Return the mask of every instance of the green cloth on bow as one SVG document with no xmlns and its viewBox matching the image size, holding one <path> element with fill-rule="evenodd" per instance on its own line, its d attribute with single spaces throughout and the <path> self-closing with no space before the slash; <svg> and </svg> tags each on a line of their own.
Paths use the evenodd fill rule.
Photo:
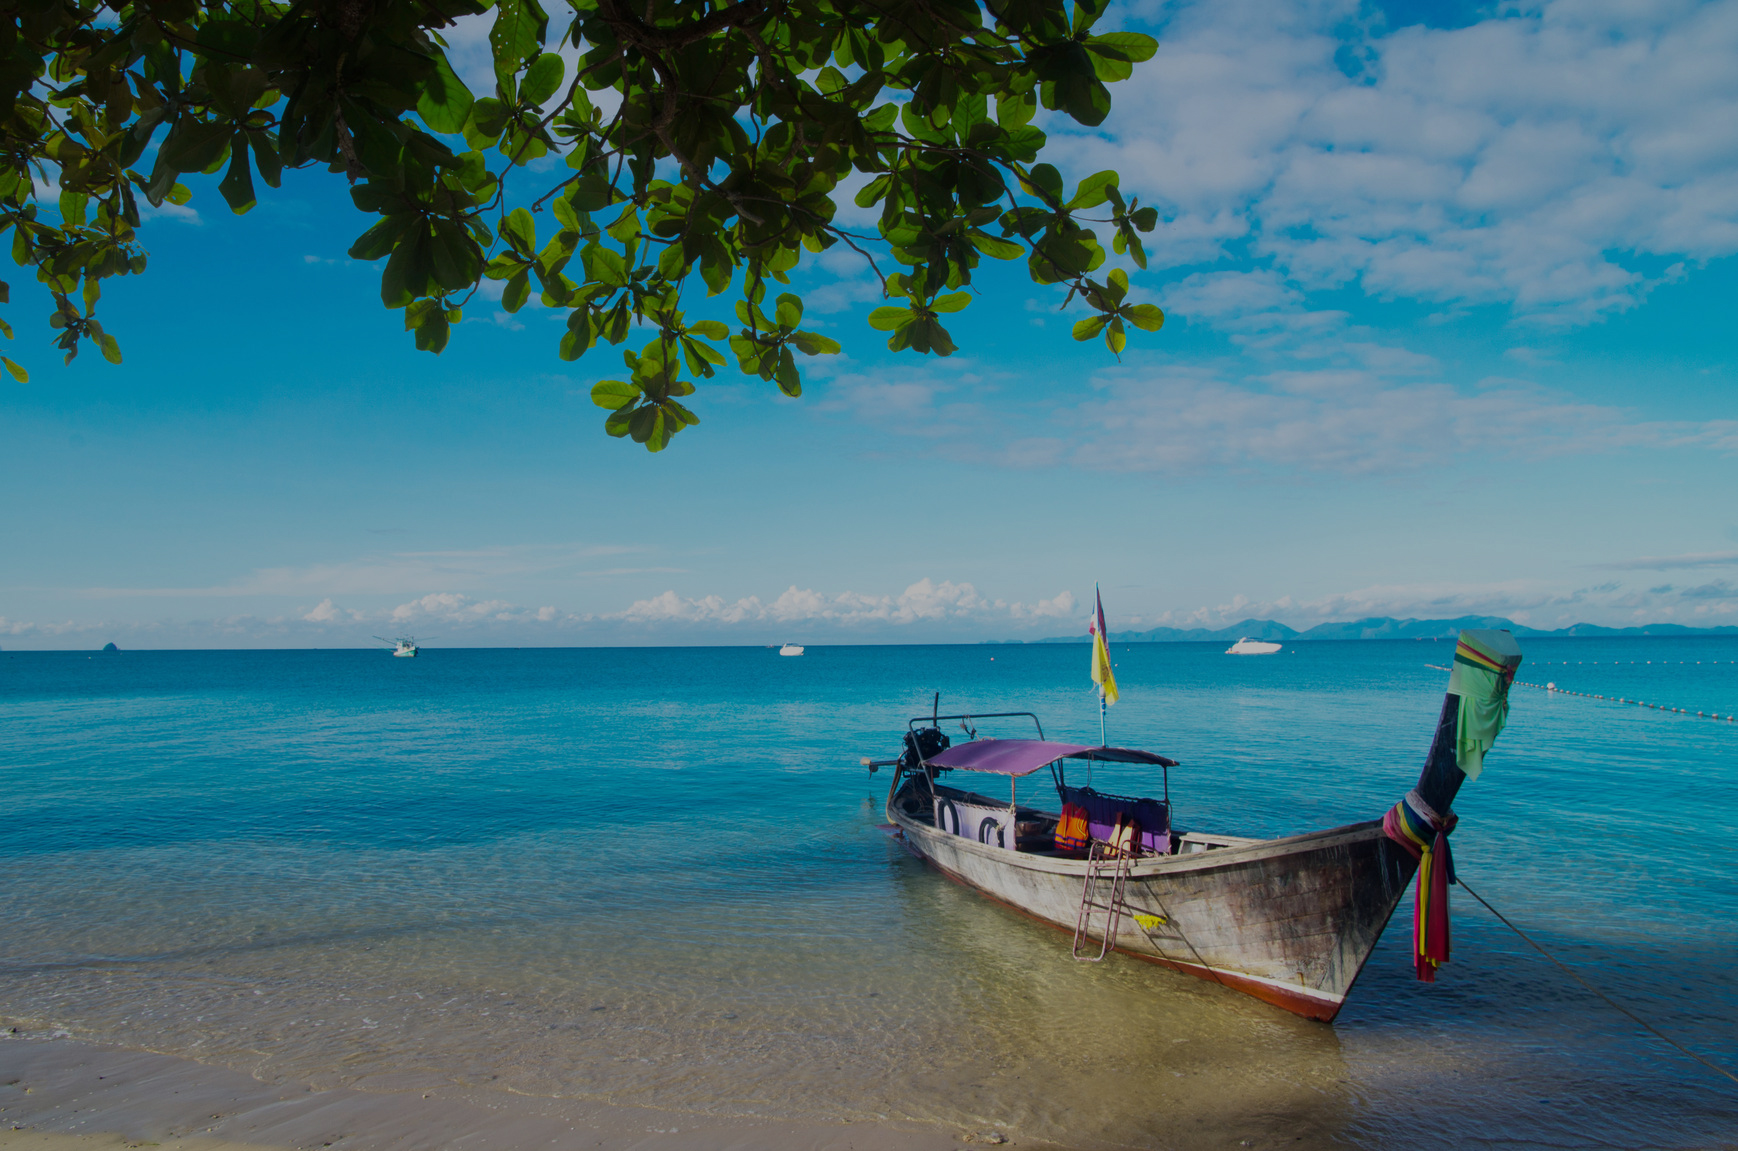
<svg viewBox="0 0 1738 1151">
<path fill-rule="evenodd" d="M 1506 723 L 1508 711 L 1508 689 L 1522 660 L 1522 654 L 1513 636 L 1508 631 L 1480 629 L 1461 631 L 1454 659 L 1448 691 L 1460 698 L 1456 731 L 1456 763 L 1469 780 L 1476 780 L 1482 771 L 1482 761 Z"/>
</svg>

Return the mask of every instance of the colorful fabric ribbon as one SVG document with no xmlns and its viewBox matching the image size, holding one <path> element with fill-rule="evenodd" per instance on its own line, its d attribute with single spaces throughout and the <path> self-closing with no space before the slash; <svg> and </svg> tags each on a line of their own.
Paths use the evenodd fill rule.
<svg viewBox="0 0 1738 1151">
<path fill-rule="evenodd" d="M 1459 819 L 1452 811 L 1444 818 L 1433 811 L 1414 790 L 1387 812 L 1383 820 L 1383 832 L 1419 861 L 1415 899 L 1413 959 L 1418 980 L 1434 983 L 1438 966 L 1450 959 L 1450 928 L 1448 886 L 1455 882 L 1452 856 L 1447 837 Z"/>
</svg>

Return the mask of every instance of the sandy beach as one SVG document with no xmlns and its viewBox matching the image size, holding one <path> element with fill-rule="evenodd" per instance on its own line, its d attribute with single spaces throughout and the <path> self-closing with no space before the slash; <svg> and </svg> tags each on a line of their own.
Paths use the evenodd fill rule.
<svg viewBox="0 0 1738 1151">
<path fill-rule="evenodd" d="M 482 1093 L 467 1095 L 456 1092 L 321 1090 L 298 1084 L 265 1084 L 239 1072 L 166 1055 L 115 1050 L 62 1038 L 0 1041 L 0 1147 L 10 1151 L 93 1151 L 154 1146 L 179 1151 L 239 1151 L 262 1148 L 430 1151 L 440 1147 L 472 1151 L 535 1148 L 557 1151 L 675 1151 L 681 1149 L 805 1151 L 931 1151 L 962 1146 L 968 1133 L 905 1124 L 811 1124 L 747 1121 L 658 1110 Z"/>
</svg>

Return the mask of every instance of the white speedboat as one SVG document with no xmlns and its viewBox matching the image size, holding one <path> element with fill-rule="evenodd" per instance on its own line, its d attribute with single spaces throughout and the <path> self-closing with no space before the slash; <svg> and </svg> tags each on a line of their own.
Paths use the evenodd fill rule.
<svg viewBox="0 0 1738 1151">
<path fill-rule="evenodd" d="M 391 646 L 391 653 L 394 657 L 405 658 L 412 658 L 417 656 L 419 650 L 414 637 L 399 637 L 390 641 L 385 637 L 375 636 L 375 638 Z"/>
<path fill-rule="evenodd" d="M 1228 649 L 1225 654 L 1237 654 L 1241 655 L 1256 654 L 1271 654 L 1281 650 L 1281 644 L 1248 637 L 1242 637 Z"/>
<path fill-rule="evenodd" d="M 780 648 L 778 654 L 781 656 L 802 656 L 805 650 L 803 645 L 789 643 L 785 643 Z"/>
</svg>

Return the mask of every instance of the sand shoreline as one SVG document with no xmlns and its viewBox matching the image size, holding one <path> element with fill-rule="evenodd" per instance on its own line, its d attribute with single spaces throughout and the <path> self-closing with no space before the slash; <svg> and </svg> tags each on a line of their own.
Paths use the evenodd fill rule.
<svg viewBox="0 0 1738 1151">
<path fill-rule="evenodd" d="M 971 1132 L 907 1123 L 822 1123 L 717 1116 L 489 1092 L 437 1091 L 370 1092 L 261 1082 L 241 1072 L 168 1055 L 109 1048 L 72 1039 L 9 1037 L 0 1042 L 0 1147 L 8 1151 L 92 1151 L 149 1146 L 194 1151 L 244 1151 L 263 1148 L 423 1151 L 446 1148 L 486 1151 L 535 1147 L 552 1151 L 674 1151 L 684 1149 L 803 1151 L 936 1151 L 960 1147 Z"/>
</svg>

